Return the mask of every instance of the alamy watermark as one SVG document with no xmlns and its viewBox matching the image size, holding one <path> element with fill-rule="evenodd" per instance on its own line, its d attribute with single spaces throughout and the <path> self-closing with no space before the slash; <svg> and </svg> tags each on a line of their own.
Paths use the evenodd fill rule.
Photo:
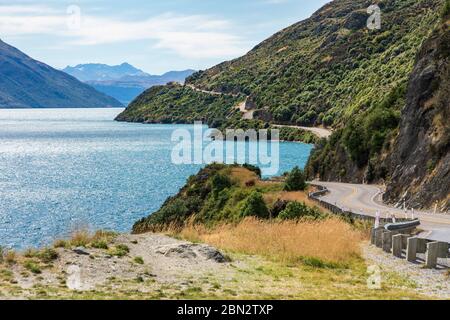
<svg viewBox="0 0 450 320">
<path fill-rule="evenodd" d="M 82 18 L 81 15 L 81 9 L 79 6 L 75 5 L 71 5 L 67 7 L 66 11 L 67 15 L 67 19 L 66 24 L 68 29 L 72 31 L 75 31 L 81 29 Z"/>
<path fill-rule="evenodd" d="M 367 21 L 367 28 L 370 30 L 380 30 L 381 28 L 381 10 L 379 6 L 377 5 L 372 5 L 367 8 L 367 13 L 370 15 Z"/>
<path fill-rule="evenodd" d="M 177 165 L 208 164 L 217 163 L 232 164 L 236 163 L 241 164 L 250 164 L 260 166 L 264 175 L 275 175 L 279 172 L 280 162 L 279 130 L 272 129 L 269 134 L 268 130 L 258 130 L 250 129 L 245 131 L 242 129 L 227 129 L 224 133 L 216 129 L 206 129 L 202 122 L 194 122 L 193 130 L 183 129 L 177 129 L 172 134 L 171 140 L 176 144 L 172 150 L 171 161 Z"/>
<path fill-rule="evenodd" d="M 379 266 L 373 265 L 368 267 L 367 272 L 369 275 L 367 282 L 368 289 L 374 290 L 378 290 L 382 289 L 382 281 L 381 270 Z"/>
</svg>

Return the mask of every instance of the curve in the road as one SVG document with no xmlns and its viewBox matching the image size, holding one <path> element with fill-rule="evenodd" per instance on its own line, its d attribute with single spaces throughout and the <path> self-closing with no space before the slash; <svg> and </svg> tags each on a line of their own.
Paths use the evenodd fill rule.
<svg viewBox="0 0 450 320">
<path fill-rule="evenodd" d="M 273 127 L 277 127 L 280 128 L 285 127 L 290 128 L 301 129 L 299 130 L 309 131 L 313 133 L 320 138 L 324 138 L 326 139 L 330 137 L 332 133 L 332 130 L 327 129 L 318 127 L 306 127 L 302 126 L 286 125 L 273 125 Z"/>
<path fill-rule="evenodd" d="M 375 216 L 378 211 L 382 217 L 386 216 L 389 217 L 394 214 L 397 218 L 412 217 L 419 218 L 421 222 L 421 229 L 427 230 L 423 236 L 432 240 L 450 242 L 450 215 L 442 214 L 436 214 L 424 211 L 407 211 L 389 206 L 383 203 L 381 199 L 381 190 L 380 186 L 370 185 L 352 184 L 315 181 L 311 184 L 323 186 L 327 188 L 329 192 L 320 199 L 346 210 L 371 216 Z"/>
</svg>

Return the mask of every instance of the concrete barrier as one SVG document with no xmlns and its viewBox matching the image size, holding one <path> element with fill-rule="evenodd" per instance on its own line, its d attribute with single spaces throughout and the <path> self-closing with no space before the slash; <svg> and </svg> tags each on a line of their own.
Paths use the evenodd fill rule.
<svg viewBox="0 0 450 320">
<path fill-rule="evenodd" d="M 381 248 L 382 248 L 382 245 L 384 229 L 380 228 L 375 231 L 375 243 L 376 247 Z"/>
<path fill-rule="evenodd" d="M 438 255 L 439 243 L 437 242 L 431 242 L 427 244 L 427 248 L 425 266 L 428 268 L 436 268 L 437 264 Z"/>
<path fill-rule="evenodd" d="M 410 235 L 402 234 L 402 250 L 406 250 L 407 248 L 407 242 L 408 238 L 412 237 Z"/>
<path fill-rule="evenodd" d="M 411 262 L 415 262 L 417 258 L 417 252 L 418 238 L 416 237 L 412 237 L 407 239 L 407 252 L 406 257 L 407 261 Z"/>
<path fill-rule="evenodd" d="M 380 227 L 376 228 L 372 228 L 371 231 L 371 243 L 372 245 L 376 245 L 377 241 L 377 231 L 380 230 L 384 230 L 384 228 L 383 227 Z"/>
<path fill-rule="evenodd" d="M 376 232 L 376 228 L 372 228 L 371 231 L 371 245 L 375 245 L 376 241 L 375 232 Z"/>
<path fill-rule="evenodd" d="M 427 245 L 429 241 L 425 239 L 419 238 L 418 237 L 417 246 L 417 253 L 420 253 L 425 254 L 427 251 Z"/>
<path fill-rule="evenodd" d="M 438 242 L 438 258 L 443 258 L 445 259 L 449 257 L 449 243 L 443 242 Z"/>
<path fill-rule="evenodd" d="M 395 257 L 401 258 L 403 249 L 402 246 L 404 235 L 398 234 L 399 235 L 394 235 L 392 239 L 392 252 Z"/>
<path fill-rule="evenodd" d="M 393 233 L 389 231 L 384 231 L 382 235 L 382 247 L 384 252 L 390 253 L 392 248 L 392 239 Z"/>
</svg>

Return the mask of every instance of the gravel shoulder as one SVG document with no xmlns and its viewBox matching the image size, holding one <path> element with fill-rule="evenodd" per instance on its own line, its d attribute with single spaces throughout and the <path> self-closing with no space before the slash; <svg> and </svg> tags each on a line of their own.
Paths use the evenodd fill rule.
<svg viewBox="0 0 450 320">
<path fill-rule="evenodd" d="M 392 255 L 387 253 L 376 247 L 365 244 L 363 247 L 363 255 L 369 265 L 375 265 L 381 268 L 382 271 L 393 271 L 406 278 L 413 283 L 414 290 L 419 294 L 420 294 L 441 299 L 450 299 L 450 275 L 448 267 L 450 264 L 450 259 L 440 259 L 440 263 L 447 266 L 447 268 L 435 269 L 425 269 L 423 263 L 418 263 L 416 264 L 408 262 L 404 259 L 397 258 Z M 425 258 L 418 255 L 418 261 Z"/>
</svg>

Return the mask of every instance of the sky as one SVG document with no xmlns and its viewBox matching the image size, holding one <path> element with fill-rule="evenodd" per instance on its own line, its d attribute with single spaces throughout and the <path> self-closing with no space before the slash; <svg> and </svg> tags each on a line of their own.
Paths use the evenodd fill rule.
<svg viewBox="0 0 450 320">
<path fill-rule="evenodd" d="M 102 63 L 115 65 L 127 62 L 151 74 L 161 74 L 167 71 L 189 69 L 202 70 L 224 61 L 239 57 L 247 52 L 260 42 L 287 26 L 307 18 L 330 0 L 145 0 L 70 0 L 45 0 L 41 1 L 27 0 L 10 1 L 0 0 L 0 39 L 24 52 L 33 58 L 60 69 L 85 63 Z"/>
</svg>

